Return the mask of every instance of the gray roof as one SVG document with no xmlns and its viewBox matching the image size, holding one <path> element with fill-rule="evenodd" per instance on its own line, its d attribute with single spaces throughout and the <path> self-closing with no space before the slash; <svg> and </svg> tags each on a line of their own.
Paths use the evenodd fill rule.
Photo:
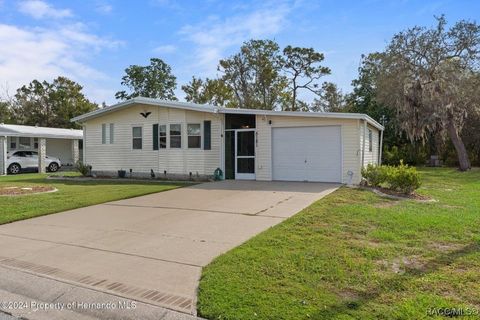
<svg viewBox="0 0 480 320">
<path fill-rule="evenodd" d="M 382 125 L 366 114 L 354 113 L 319 112 L 285 111 L 275 111 L 256 109 L 224 108 L 206 104 L 197 104 L 193 103 L 163 100 L 141 97 L 138 97 L 110 106 L 100 109 L 75 117 L 70 121 L 80 122 L 84 122 L 103 115 L 126 108 L 134 104 L 140 104 L 173 108 L 202 112 L 232 114 L 246 114 L 283 116 L 306 117 L 330 118 L 345 119 L 358 119 L 365 120 L 370 124 L 380 130 L 384 129 Z"/>
<path fill-rule="evenodd" d="M 0 136 L 14 136 L 29 137 L 46 138 L 69 139 L 83 139 L 83 130 L 68 129 L 58 128 L 44 127 L 30 126 L 20 125 L 0 124 Z"/>
</svg>

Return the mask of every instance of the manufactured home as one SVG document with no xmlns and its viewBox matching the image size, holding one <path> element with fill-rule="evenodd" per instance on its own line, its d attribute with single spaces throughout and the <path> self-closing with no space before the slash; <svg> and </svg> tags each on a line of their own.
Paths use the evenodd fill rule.
<svg viewBox="0 0 480 320">
<path fill-rule="evenodd" d="M 100 175 L 117 175 L 118 170 L 124 170 L 135 177 L 149 176 L 154 173 L 155 177 L 178 178 L 212 177 L 216 169 L 220 169 L 225 179 L 235 179 L 331 182 L 353 184 L 359 183 L 361 179 L 361 168 L 368 163 L 379 164 L 380 158 L 382 125 L 365 114 L 273 111 L 250 109 L 219 108 L 214 106 L 172 101 L 166 101 L 139 97 L 76 117 L 71 120 L 83 124 L 83 158 L 85 163 L 92 166 L 92 171 Z"/>
</svg>

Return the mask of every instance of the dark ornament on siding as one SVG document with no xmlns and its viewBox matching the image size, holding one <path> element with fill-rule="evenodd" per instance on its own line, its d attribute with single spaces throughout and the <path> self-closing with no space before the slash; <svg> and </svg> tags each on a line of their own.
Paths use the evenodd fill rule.
<svg viewBox="0 0 480 320">
<path fill-rule="evenodd" d="M 146 118 L 152 113 L 150 112 L 141 112 L 140 114 L 145 118 Z"/>
</svg>

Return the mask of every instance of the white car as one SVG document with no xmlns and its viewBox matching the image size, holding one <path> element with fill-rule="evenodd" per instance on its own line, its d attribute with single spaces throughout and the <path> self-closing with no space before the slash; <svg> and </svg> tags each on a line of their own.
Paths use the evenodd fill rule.
<svg viewBox="0 0 480 320">
<path fill-rule="evenodd" d="M 38 151 L 22 150 L 20 151 L 14 151 L 7 153 L 7 166 L 9 174 L 15 174 L 19 173 L 23 170 L 29 170 L 38 169 Z M 46 156 L 46 169 L 51 172 L 57 172 L 61 166 L 60 159 L 50 156 Z"/>
</svg>

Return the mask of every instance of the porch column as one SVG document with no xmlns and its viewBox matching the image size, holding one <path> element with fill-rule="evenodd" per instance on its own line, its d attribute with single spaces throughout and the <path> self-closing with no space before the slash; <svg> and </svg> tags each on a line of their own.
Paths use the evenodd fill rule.
<svg viewBox="0 0 480 320">
<path fill-rule="evenodd" d="M 7 137 L 3 136 L 1 136 L 0 139 L 0 175 L 6 175 L 7 173 Z"/>
<path fill-rule="evenodd" d="M 74 139 L 71 144 L 72 148 L 72 153 L 73 165 L 76 165 L 79 160 L 79 141 L 78 139 Z"/>
<path fill-rule="evenodd" d="M 41 173 L 46 173 L 46 139 L 44 138 L 39 138 L 38 141 L 38 172 Z"/>
</svg>

